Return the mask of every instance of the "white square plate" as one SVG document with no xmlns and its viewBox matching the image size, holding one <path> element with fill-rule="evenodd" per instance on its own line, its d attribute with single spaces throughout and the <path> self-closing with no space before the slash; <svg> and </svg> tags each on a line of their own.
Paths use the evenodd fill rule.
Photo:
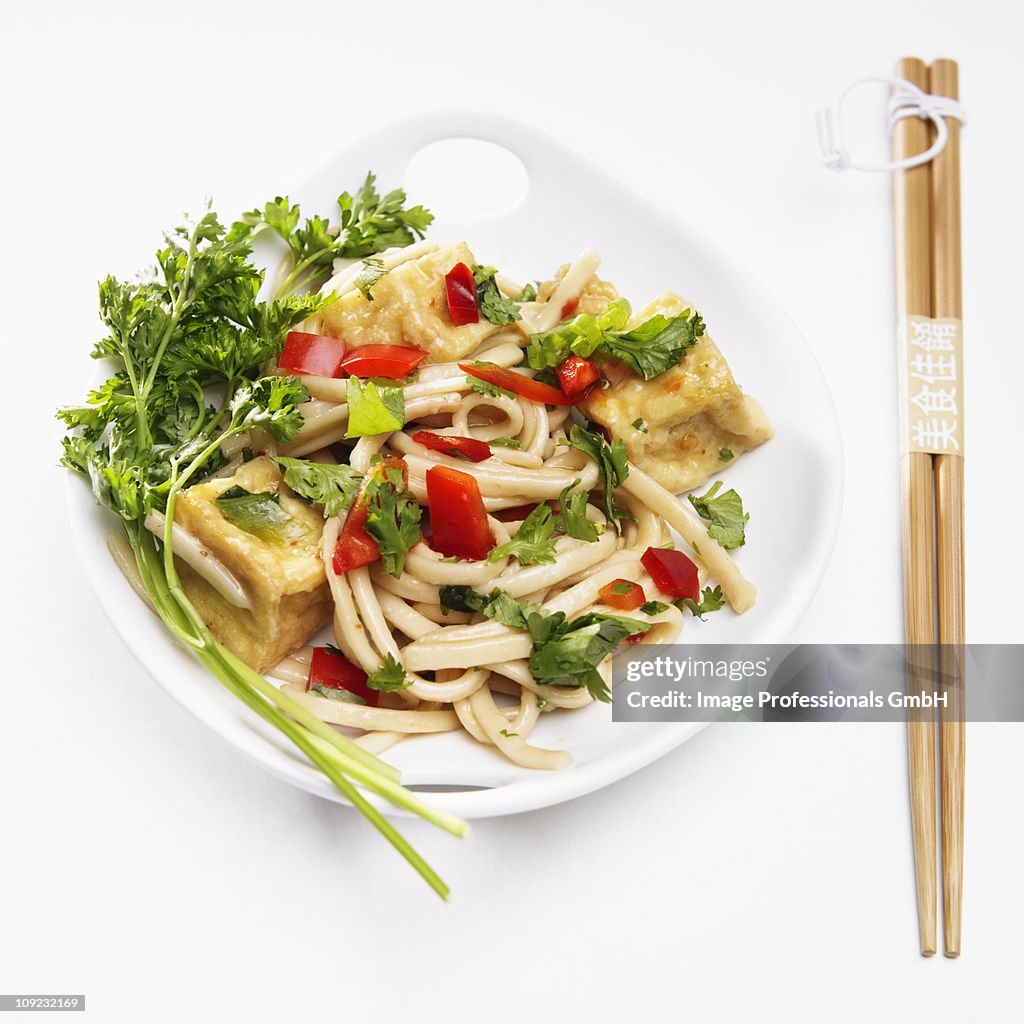
<svg viewBox="0 0 1024 1024">
<path fill-rule="evenodd" d="M 762 403 L 777 432 L 774 440 L 722 470 L 722 477 L 742 494 L 749 515 L 748 544 L 736 555 L 744 573 L 760 589 L 757 607 L 740 617 L 725 609 L 704 622 L 688 621 L 680 642 L 784 642 L 808 605 L 827 563 L 837 529 L 842 498 L 842 448 L 835 411 L 825 381 L 806 342 L 784 312 L 751 275 L 709 240 L 558 142 L 518 121 L 473 112 L 441 111 L 386 125 L 348 146 L 323 167 L 296 184 L 289 196 L 308 214 L 335 210 L 338 193 L 358 187 L 369 168 L 375 172 L 382 192 L 408 183 L 411 202 L 424 204 L 438 215 L 427 237 L 440 242 L 466 240 L 478 259 L 524 281 L 545 277 L 590 245 L 604 257 L 601 272 L 638 308 L 664 289 L 672 288 L 697 305 L 740 384 Z M 596 703 L 583 709 L 543 715 L 530 742 L 571 751 L 575 764 L 559 773 L 543 773 L 517 767 L 460 732 L 406 740 L 384 756 L 401 769 L 406 785 L 434 789 L 431 802 L 465 818 L 502 815 L 553 804 L 600 788 L 651 762 L 695 733 L 701 724 L 612 723 L 610 707 Z M 113 522 L 77 478 L 70 485 L 71 516 L 87 568 L 101 602 L 127 645 L 167 691 L 222 737 L 275 774 L 312 793 L 343 803 L 339 794 L 278 735 L 221 688 L 135 596 L 110 559 L 104 539 Z M 439 144 L 452 139 L 485 141 L 509 151 L 518 161 L 462 142 L 443 153 Z M 507 194 L 490 210 L 490 186 Z"/>
</svg>

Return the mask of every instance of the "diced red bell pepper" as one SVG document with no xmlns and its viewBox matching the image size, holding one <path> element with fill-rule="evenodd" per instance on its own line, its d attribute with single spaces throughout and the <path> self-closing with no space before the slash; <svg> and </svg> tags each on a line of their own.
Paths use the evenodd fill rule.
<svg viewBox="0 0 1024 1024">
<path fill-rule="evenodd" d="M 339 574 L 374 563 L 381 558 L 378 542 L 366 531 L 368 508 L 367 502 L 354 503 L 347 516 L 335 549 L 333 559 L 333 570 Z"/>
<path fill-rule="evenodd" d="M 495 364 L 486 362 L 473 364 L 459 364 L 460 368 L 468 374 L 525 398 L 539 403 L 564 406 L 574 404 L 575 399 L 569 398 L 559 389 Z"/>
<path fill-rule="evenodd" d="M 479 487 L 474 476 L 444 466 L 437 465 L 429 469 L 425 477 L 432 532 L 431 546 L 445 556 L 456 556 L 461 559 L 481 560 L 486 558 L 493 545 L 493 541 Z"/>
<path fill-rule="evenodd" d="M 646 601 L 646 597 L 642 587 L 638 584 L 624 579 L 616 579 L 602 587 L 599 591 L 599 596 L 602 602 L 611 607 L 625 611 L 632 611 L 640 608 Z"/>
<path fill-rule="evenodd" d="M 625 642 L 631 644 L 636 644 L 642 641 L 646 637 L 646 632 L 638 632 L 638 633 L 629 635 L 625 638 Z"/>
<path fill-rule="evenodd" d="M 335 549 L 332 562 L 334 571 L 339 574 L 376 562 L 381 558 L 378 543 L 366 530 L 368 507 L 364 494 L 367 481 L 364 481 L 357 493 L 344 524 Z M 374 473 L 382 473 L 385 468 L 394 468 L 402 471 L 404 485 L 408 486 L 408 468 L 404 459 L 388 456 L 374 468 Z"/>
<path fill-rule="evenodd" d="M 426 351 L 414 346 L 382 344 L 362 345 L 350 351 L 341 362 L 340 367 L 344 373 L 359 378 L 377 377 L 391 379 L 400 379 L 409 375 L 428 355 Z"/>
<path fill-rule="evenodd" d="M 445 284 L 448 307 L 453 324 L 460 326 L 479 322 L 479 315 L 476 284 L 471 269 L 464 263 L 459 262 L 445 275 Z"/>
<path fill-rule="evenodd" d="M 480 462 L 490 457 L 492 453 L 490 446 L 485 442 L 469 437 L 454 435 L 443 435 L 421 430 L 411 435 L 413 441 L 431 450 L 451 455 L 461 455 L 473 462 Z"/>
<path fill-rule="evenodd" d="M 571 399 L 582 399 L 590 389 L 600 378 L 600 372 L 595 364 L 589 360 L 576 355 L 570 355 L 556 366 L 556 374 L 562 391 Z"/>
<path fill-rule="evenodd" d="M 689 598 L 699 601 L 700 593 L 697 565 L 679 550 L 649 547 L 641 558 L 642 563 L 661 592 L 675 599 Z"/>
<path fill-rule="evenodd" d="M 379 707 L 379 692 L 367 686 L 367 673 L 341 655 L 323 647 L 314 647 L 307 686 L 307 691 L 313 690 L 316 686 L 333 689 L 345 690 L 363 699 L 368 706 Z"/>
<path fill-rule="evenodd" d="M 344 339 L 308 333 L 292 331 L 287 334 L 285 346 L 278 360 L 280 368 L 294 374 L 333 377 L 341 377 L 341 365 L 346 353 L 346 344 Z"/>
</svg>

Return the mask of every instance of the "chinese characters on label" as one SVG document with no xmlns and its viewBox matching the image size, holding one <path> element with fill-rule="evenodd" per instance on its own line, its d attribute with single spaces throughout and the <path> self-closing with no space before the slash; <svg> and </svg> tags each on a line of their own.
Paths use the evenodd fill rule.
<svg viewBox="0 0 1024 1024">
<path fill-rule="evenodd" d="M 901 389 L 906 401 L 901 408 L 901 433 L 903 450 L 907 452 L 925 452 L 941 454 L 963 454 L 962 419 L 962 361 L 961 320 L 949 318 L 937 319 L 915 316 L 906 317 L 899 330 Z"/>
</svg>

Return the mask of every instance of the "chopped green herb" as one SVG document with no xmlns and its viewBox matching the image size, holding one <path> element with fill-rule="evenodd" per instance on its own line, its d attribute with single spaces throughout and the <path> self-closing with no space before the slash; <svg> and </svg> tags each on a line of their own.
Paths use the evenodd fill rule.
<svg viewBox="0 0 1024 1024">
<path fill-rule="evenodd" d="M 439 598 L 442 615 L 454 610 L 466 612 L 476 612 L 510 627 L 528 629 L 528 615 L 539 611 L 539 606 L 518 602 L 503 590 L 495 589 L 488 596 L 463 585 L 441 586 L 439 593 Z"/>
<path fill-rule="evenodd" d="M 590 612 L 567 623 L 564 612 L 546 613 L 537 605 L 517 601 L 505 592 L 497 589 L 486 596 L 465 586 L 449 586 L 440 588 L 441 611 L 446 614 L 450 610 L 474 611 L 510 627 L 528 630 L 533 640 L 533 649 L 528 667 L 535 679 L 549 685 L 572 687 L 586 686 L 596 700 L 608 702 L 611 696 L 596 668 L 626 636 L 647 632 L 652 625 L 636 620 Z"/>
<path fill-rule="evenodd" d="M 228 237 L 248 238 L 264 229 L 270 229 L 287 243 L 292 260 L 292 268 L 281 290 L 300 291 L 309 287 L 317 278 L 329 272 L 336 258 L 360 258 L 397 246 L 406 246 L 423 236 L 434 216 L 420 205 L 405 209 L 406 193 L 396 188 L 381 198 L 375 187 L 375 177 L 371 172 L 354 196 L 344 191 L 338 198 L 339 228 L 333 228 L 325 217 L 313 216 L 299 226 L 300 208 L 281 197 L 243 215 L 242 220 L 234 224 Z"/>
<path fill-rule="evenodd" d="M 349 508 L 363 479 L 362 475 L 346 464 L 333 465 L 313 462 L 303 459 L 275 456 L 274 460 L 284 470 L 283 479 L 292 490 L 311 501 L 323 506 L 325 515 L 331 517 Z"/>
<path fill-rule="evenodd" d="M 638 418 L 630 424 L 637 430 L 642 433 L 648 433 L 648 428 L 645 422 L 642 418 Z"/>
<path fill-rule="evenodd" d="M 495 280 L 496 270 L 492 267 L 475 265 L 471 267 L 477 288 L 477 301 L 480 314 L 488 321 L 498 326 L 505 326 L 522 318 L 516 300 L 502 296 Z"/>
<path fill-rule="evenodd" d="M 452 555 L 439 558 L 438 561 L 444 563 L 458 563 L 460 560 L 457 555 Z"/>
<path fill-rule="evenodd" d="M 562 621 L 556 623 L 541 643 L 534 634 L 534 650 L 528 664 L 529 670 L 537 681 L 556 686 L 578 686 L 585 685 L 594 699 L 603 702 L 610 702 L 611 696 L 597 667 L 627 636 L 648 632 L 650 624 L 627 618 L 589 613 L 566 623 L 562 617 Z"/>
<path fill-rule="evenodd" d="M 361 269 L 354 282 L 358 289 L 368 301 L 373 301 L 372 288 L 379 280 L 389 272 L 385 267 L 383 260 L 371 257 L 363 260 Z"/>
<path fill-rule="evenodd" d="M 366 484 L 364 493 L 367 505 L 366 531 L 377 541 L 385 571 L 396 578 L 401 577 L 409 550 L 420 540 L 420 522 L 422 510 L 406 487 L 401 469 L 386 465 L 382 470 L 377 469 Z"/>
<path fill-rule="evenodd" d="M 582 490 L 570 494 L 580 483 L 579 477 L 561 492 L 559 502 L 560 512 L 554 517 L 557 530 L 573 538 L 593 542 L 597 541 L 604 527 L 590 521 L 585 514 L 590 496 Z"/>
<path fill-rule="evenodd" d="M 538 698 L 536 702 L 537 709 L 541 711 L 545 710 L 549 707 L 547 699 L 542 698 Z"/>
<path fill-rule="evenodd" d="M 610 446 L 600 434 L 587 431 L 575 424 L 571 428 L 569 439 L 563 443 L 584 453 L 597 463 L 603 480 L 605 513 L 608 520 L 618 532 L 620 519 L 629 517 L 615 506 L 613 498 L 613 490 L 624 482 L 628 475 L 628 463 L 626 451 L 622 439 L 616 439 Z"/>
<path fill-rule="evenodd" d="M 411 685 L 411 681 L 407 677 L 404 669 L 400 662 L 389 651 L 385 657 L 381 667 L 367 677 L 367 686 L 376 690 L 390 692 L 402 690 Z"/>
<path fill-rule="evenodd" d="M 719 451 L 719 457 L 721 461 L 728 462 L 734 458 L 734 453 L 730 449 L 722 447 Z"/>
<path fill-rule="evenodd" d="M 345 437 L 361 437 L 400 430 L 404 424 L 404 389 L 393 381 L 373 378 L 364 380 L 349 376 L 347 383 L 348 420 Z"/>
<path fill-rule="evenodd" d="M 648 601 L 640 607 L 640 611 L 648 615 L 659 615 L 668 609 L 669 605 L 659 601 Z"/>
<path fill-rule="evenodd" d="M 242 449 L 241 455 L 242 453 L 243 462 L 247 462 L 251 461 L 254 457 L 254 451 L 252 447 L 247 446 Z"/>
<path fill-rule="evenodd" d="M 268 492 L 251 493 L 238 486 L 233 486 L 216 498 L 219 511 L 232 524 L 268 543 L 280 543 L 305 535 L 305 526 L 280 507 L 278 494 Z"/>
<path fill-rule="evenodd" d="M 612 593 L 619 596 L 623 596 L 633 590 L 636 584 L 624 580 L 615 583 L 612 588 Z"/>
<path fill-rule="evenodd" d="M 699 618 L 703 619 L 705 614 L 719 610 L 726 605 L 720 585 L 714 588 L 706 587 L 703 592 L 700 604 L 691 598 L 683 598 L 676 602 L 676 606 L 683 610 L 683 605 Z"/>
<path fill-rule="evenodd" d="M 505 738 L 509 738 L 518 737 L 519 733 L 507 730 L 508 729 L 501 729 L 499 734 Z"/>
<path fill-rule="evenodd" d="M 678 365 L 687 349 L 694 345 L 705 330 L 703 321 L 699 314 L 687 319 L 688 310 L 681 315 L 669 319 L 659 313 L 633 330 L 623 333 L 606 335 L 603 349 L 623 361 L 647 381 Z"/>
<path fill-rule="evenodd" d="M 313 686 L 311 691 L 331 700 L 360 705 L 366 705 L 367 701 L 361 696 L 341 687 L 332 687 L 321 684 L 317 684 Z"/>
<path fill-rule="evenodd" d="M 493 447 L 501 447 L 516 450 L 521 450 L 521 442 L 517 439 L 509 437 L 500 437 L 492 439 L 487 443 Z"/>
<path fill-rule="evenodd" d="M 555 562 L 555 549 L 552 537 L 555 527 L 551 506 L 545 502 L 536 506 L 528 515 L 510 541 L 491 550 L 488 556 L 488 562 L 495 563 L 506 557 L 515 557 L 521 565 L 550 564 Z"/>
<path fill-rule="evenodd" d="M 523 288 L 518 300 L 521 303 L 536 301 L 538 293 L 536 285 L 528 282 Z"/>
<path fill-rule="evenodd" d="M 538 370 L 556 366 L 571 353 L 588 358 L 598 351 L 621 360 L 645 379 L 650 379 L 679 364 L 683 355 L 706 331 L 700 315 L 689 316 L 690 310 L 669 319 L 659 313 L 629 331 L 624 330 L 633 310 L 625 299 L 616 299 L 611 302 L 603 314 L 596 316 L 583 313 L 549 331 L 532 334 L 526 353 L 527 364 Z"/>
<path fill-rule="evenodd" d="M 517 397 L 514 393 L 491 383 L 467 374 L 467 381 L 470 385 L 472 390 L 477 393 L 487 397 L 506 397 L 512 399 Z"/>
<path fill-rule="evenodd" d="M 710 523 L 707 529 L 708 535 L 728 549 L 737 548 L 745 544 L 745 525 L 749 518 L 749 514 L 744 514 L 741 498 L 733 488 L 719 495 L 723 482 L 717 481 L 705 495 L 699 497 L 689 496 L 689 500 L 699 515 Z"/>
</svg>

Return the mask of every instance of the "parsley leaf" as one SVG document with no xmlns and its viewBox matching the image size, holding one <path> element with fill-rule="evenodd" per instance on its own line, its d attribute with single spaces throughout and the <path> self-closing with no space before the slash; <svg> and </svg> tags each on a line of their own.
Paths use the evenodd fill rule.
<svg viewBox="0 0 1024 1024">
<path fill-rule="evenodd" d="M 373 301 L 372 288 L 379 280 L 389 272 L 385 267 L 383 260 L 371 257 L 363 260 L 361 269 L 354 282 L 358 289 L 368 301 Z"/>
<path fill-rule="evenodd" d="M 642 418 L 638 418 L 632 422 L 633 428 L 644 434 L 648 433 L 648 428 L 645 422 Z"/>
<path fill-rule="evenodd" d="M 527 667 L 538 682 L 556 686 L 586 686 L 595 700 L 610 703 L 610 693 L 596 667 L 628 636 L 646 632 L 651 628 L 650 624 L 631 619 L 589 612 L 567 624 L 561 622 L 548 638 L 538 645 L 537 641 Z"/>
<path fill-rule="evenodd" d="M 380 691 L 392 692 L 404 689 L 411 685 L 412 681 L 407 678 L 403 665 L 388 651 L 380 668 L 367 676 L 366 685 L 370 688 Z"/>
<path fill-rule="evenodd" d="M 623 330 L 631 314 L 630 304 L 624 298 L 612 301 L 602 315 L 580 314 L 548 331 L 532 335 L 526 353 L 527 364 L 539 370 L 556 366 L 571 353 L 587 358 L 599 352 L 621 360 L 647 381 L 679 364 L 683 355 L 705 332 L 704 322 L 699 315 L 689 316 L 690 310 L 670 319 L 659 313 L 629 331 Z"/>
<path fill-rule="evenodd" d="M 730 449 L 722 447 L 719 451 L 719 457 L 721 461 L 726 462 L 731 461 L 734 457 L 734 453 Z"/>
<path fill-rule="evenodd" d="M 229 404 L 233 420 L 240 429 L 247 430 L 259 426 L 276 441 L 286 442 L 294 438 L 303 425 L 303 418 L 298 406 L 309 399 L 308 389 L 295 377 L 273 376 L 258 379 L 238 388 Z"/>
<path fill-rule="evenodd" d="M 622 439 L 616 439 L 610 446 L 600 434 L 587 431 L 575 423 L 571 429 L 569 439 L 563 443 L 584 453 L 597 463 L 603 480 L 605 513 L 608 520 L 618 532 L 620 520 L 627 516 L 614 505 L 613 490 L 624 482 L 628 475 L 628 458 Z"/>
<path fill-rule="evenodd" d="M 706 587 L 703 592 L 702 601 L 698 604 L 693 598 L 683 598 L 676 602 L 677 607 L 685 606 L 698 618 L 703 619 L 705 614 L 719 610 L 726 605 L 720 585 L 714 588 Z"/>
<path fill-rule="evenodd" d="M 534 641 L 528 669 L 537 681 L 550 685 L 573 687 L 586 686 L 596 700 L 607 702 L 611 697 L 596 667 L 628 636 L 647 632 L 652 625 L 636 620 L 590 612 L 568 623 L 564 612 L 546 613 L 537 605 L 517 601 L 505 592 L 497 589 L 485 596 L 467 586 L 445 586 L 440 589 L 440 603 L 443 614 L 451 610 L 474 611 L 510 627 L 528 630 Z"/>
<path fill-rule="evenodd" d="M 303 459 L 275 456 L 274 461 L 282 468 L 284 481 L 295 492 L 305 498 L 323 506 L 325 515 L 330 518 L 350 507 L 362 482 L 363 476 L 347 464 L 335 465 L 316 463 Z"/>
<path fill-rule="evenodd" d="M 439 589 L 439 600 L 442 613 L 446 615 L 451 611 L 476 612 L 510 627 L 524 629 L 528 628 L 528 615 L 537 611 L 539 606 L 518 602 L 503 590 L 495 589 L 488 595 L 482 594 L 465 585 L 445 585 Z"/>
<path fill-rule="evenodd" d="M 699 497 L 689 496 L 689 500 L 699 515 L 710 522 L 706 532 L 726 549 L 738 548 L 745 543 L 745 525 L 749 518 L 749 514 L 744 514 L 740 496 L 733 488 L 719 495 L 723 483 L 718 480 L 705 495 Z"/>
<path fill-rule="evenodd" d="M 473 264 L 472 270 L 477 290 L 477 301 L 480 314 L 490 322 L 498 326 L 505 326 L 522 318 L 518 303 L 513 299 L 502 296 L 495 280 L 495 268 Z"/>
<path fill-rule="evenodd" d="M 597 541 L 602 529 L 587 518 L 586 513 L 589 496 L 584 490 L 569 495 L 580 483 L 578 477 L 561 492 L 559 503 L 560 511 L 555 517 L 556 529 L 570 537 L 591 542 Z"/>
<path fill-rule="evenodd" d="M 262 230 L 271 230 L 288 245 L 292 259 L 292 269 L 279 290 L 288 293 L 306 289 L 319 277 L 329 272 L 335 259 L 365 257 L 395 246 L 406 246 L 422 237 L 434 216 L 421 206 L 405 208 L 406 193 L 396 188 L 381 198 L 376 188 L 374 175 L 369 172 L 362 186 L 354 195 L 344 191 L 338 198 L 339 226 L 335 229 L 324 217 L 314 216 L 300 224 L 300 208 L 285 197 L 277 197 L 260 209 L 249 211 L 233 225 L 228 237 L 245 239 Z"/>
<path fill-rule="evenodd" d="M 688 310 L 683 314 L 669 319 L 659 313 L 632 330 L 624 333 L 607 333 L 603 340 L 603 351 L 623 361 L 647 381 L 678 365 L 685 351 L 694 344 L 704 332 L 704 324 L 699 314 L 687 319 Z"/>
<path fill-rule="evenodd" d="M 356 377 L 349 377 L 347 383 L 348 420 L 346 430 L 346 438 L 359 437 L 400 430 L 404 424 L 405 407 L 403 387 L 390 380 L 374 378 L 363 380 Z"/>
<path fill-rule="evenodd" d="M 496 446 L 516 450 L 521 450 L 521 442 L 517 439 L 509 437 L 499 437 L 486 442 L 493 447 Z M 480 383 L 486 383 L 481 381 Z"/>
<path fill-rule="evenodd" d="M 640 611 L 648 615 L 657 615 L 662 613 L 668 609 L 669 605 L 659 601 L 648 601 L 640 607 Z"/>
<path fill-rule="evenodd" d="M 515 557 L 521 565 L 552 564 L 556 561 L 552 537 L 555 527 L 551 506 L 545 502 L 536 506 L 528 515 L 513 538 L 508 542 L 491 550 L 488 556 L 488 562 L 495 563 L 506 557 Z"/>
<path fill-rule="evenodd" d="M 350 258 L 365 256 L 394 247 L 403 247 L 423 238 L 427 228 L 433 221 L 433 215 L 421 206 L 405 207 L 407 196 L 403 189 L 394 189 L 381 197 L 375 186 L 375 175 L 368 173 L 363 185 L 354 197 L 344 191 L 338 199 L 341 223 L 339 238 L 344 244 L 339 255 Z"/>
<path fill-rule="evenodd" d="M 364 492 L 367 508 L 366 531 L 377 541 L 385 571 L 396 578 L 401 576 L 409 550 L 420 540 L 420 522 L 422 510 L 406 487 L 401 469 L 391 466 L 386 466 L 374 473 L 366 485 Z"/>
</svg>

